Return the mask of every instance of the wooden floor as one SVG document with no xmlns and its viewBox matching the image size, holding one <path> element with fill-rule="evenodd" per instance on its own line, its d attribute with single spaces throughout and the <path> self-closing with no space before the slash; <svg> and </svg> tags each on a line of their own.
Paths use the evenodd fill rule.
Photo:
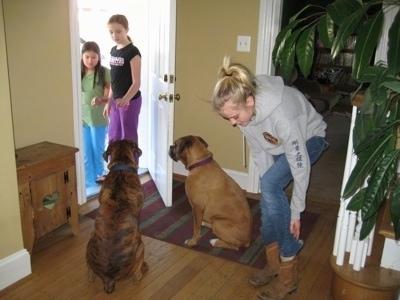
<svg viewBox="0 0 400 300">
<path fill-rule="evenodd" d="M 93 284 L 88 282 L 85 258 L 86 245 L 94 226 L 94 220 L 81 216 L 80 235 L 74 236 L 68 223 L 44 237 L 35 241 L 32 258 L 32 274 L 26 278 L 0 292 L 0 299 L 38 299 L 42 300 L 51 299 L 257 299 L 257 290 L 247 283 L 247 278 L 257 271 L 257 269 L 205 254 L 183 247 L 177 246 L 144 236 L 145 250 L 145 259 L 149 266 L 149 270 L 137 286 L 128 281 L 118 282 L 114 293 L 108 295 L 103 292 L 103 283 L 98 277 Z M 333 275 L 329 261 L 333 245 L 338 207 L 331 205 L 318 203 L 315 199 L 308 199 L 307 211 L 321 214 L 314 229 L 308 238 L 299 255 L 299 288 L 295 294 L 289 295 L 286 299 L 331 299 L 330 292 L 331 281 Z M 95 200 L 82 208 L 82 212 L 89 206 L 96 206 Z"/>
</svg>

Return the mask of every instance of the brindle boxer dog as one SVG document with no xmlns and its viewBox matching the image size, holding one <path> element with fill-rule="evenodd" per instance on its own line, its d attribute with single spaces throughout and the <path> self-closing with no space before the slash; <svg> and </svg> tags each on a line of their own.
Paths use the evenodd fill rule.
<svg viewBox="0 0 400 300">
<path fill-rule="evenodd" d="M 102 155 L 107 162 L 109 157 L 111 159 L 108 165 L 109 171 L 103 183 L 98 197 L 99 207 L 95 222 L 94 232 L 87 245 L 86 258 L 89 270 L 89 281 L 93 282 L 97 275 L 103 280 L 105 293 L 110 293 L 114 291 L 116 282 L 122 280 L 131 278 L 134 283 L 138 283 L 147 269 L 147 265 L 144 261 L 144 247 L 139 230 L 139 218 L 140 210 L 144 200 L 144 196 L 139 177 L 137 173 L 138 166 L 135 157 L 141 156 L 141 151 L 135 142 L 128 140 L 113 141 Z"/>
<path fill-rule="evenodd" d="M 253 218 L 248 203 L 243 191 L 235 181 L 225 173 L 219 165 L 213 158 L 212 153 L 207 149 L 208 145 L 201 137 L 191 136 L 185 136 L 176 140 L 174 145 L 170 146 L 169 155 L 174 161 L 181 161 L 189 172 L 185 184 L 185 191 L 192 208 L 194 223 L 194 230 L 193 237 L 184 243 L 190 247 L 195 246 L 198 240 L 201 236 L 201 225 L 205 226 L 211 229 L 218 239 L 211 239 L 210 242 L 214 247 L 219 247 L 237 250 L 242 246 L 248 247 L 250 244 Z"/>
</svg>

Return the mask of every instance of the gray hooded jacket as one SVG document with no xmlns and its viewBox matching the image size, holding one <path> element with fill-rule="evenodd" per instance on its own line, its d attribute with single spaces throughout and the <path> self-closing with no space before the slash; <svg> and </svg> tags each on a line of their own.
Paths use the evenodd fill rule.
<svg viewBox="0 0 400 300">
<path fill-rule="evenodd" d="M 294 180 L 293 192 L 291 202 L 291 218 L 296 220 L 300 219 L 300 214 L 305 208 L 305 204 L 306 192 L 308 187 L 311 167 L 306 147 L 306 141 L 315 136 L 325 137 L 326 124 L 323 120 L 322 116 L 317 112 L 301 92 L 293 88 L 285 86 L 281 77 L 261 75 L 257 77 L 258 90 L 255 96 L 255 117 L 249 122 L 247 126 L 238 126 L 245 136 L 250 147 L 252 157 L 259 170 L 261 177 L 273 163 L 273 155 L 285 154 L 289 163 Z"/>
</svg>

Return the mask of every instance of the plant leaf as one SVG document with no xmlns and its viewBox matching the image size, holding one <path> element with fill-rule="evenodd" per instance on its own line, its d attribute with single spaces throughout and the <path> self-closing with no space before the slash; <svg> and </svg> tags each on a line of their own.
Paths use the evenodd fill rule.
<svg viewBox="0 0 400 300">
<path fill-rule="evenodd" d="M 388 93 L 386 98 L 382 103 L 378 105 L 374 105 L 375 108 L 373 114 L 373 119 L 376 127 L 384 126 L 387 123 L 394 120 L 388 118 L 391 107 L 391 103 L 392 103 L 390 95 Z"/>
<path fill-rule="evenodd" d="M 356 155 L 357 155 L 369 147 L 372 146 L 380 141 L 380 140 L 385 139 L 390 135 L 391 135 L 395 134 L 393 132 L 396 127 L 400 125 L 400 120 L 393 120 L 395 121 L 385 123 L 369 131 L 368 133 L 363 140 L 363 141 L 358 144 L 357 147 L 354 147 L 354 151 Z"/>
<path fill-rule="evenodd" d="M 383 153 L 386 147 L 386 144 L 390 141 L 391 136 L 385 137 L 379 140 L 368 148 L 366 149 L 358 155 L 358 159 L 355 166 L 352 171 L 347 181 L 343 194 L 343 198 L 346 199 L 353 195 L 362 185 L 369 174 L 374 165 L 377 160 Z"/>
<path fill-rule="evenodd" d="M 381 86 L 385 87 L 389 89 L 390 89 L 396 93 L 400 94 L 400 81 L 387 81 L 382 83 L 381 82 Z"/>
<path fill-rule="evenodd" d="M 363 200 L 365 195 L 366 189 L 367 188 L 362 188 L 354 195 L 348 204 L 346 208 L 347 210 L 354 211 L 358 211 L 362 209 Z"/>
<path fill-rule="evenodd" d="M 353 148 L 356 148 L 363 141 L 364 141 L 365 137 L 375 126 L 371 114 L 364 114 L 358 113 L 356 119 L 355 125 L 353 131 Z M 361 104 L 366 105 L 365 103 L 367 98 L 365 98 L 363 103 Z"/>
<path fill-rule="evenodd" d="M 309 4 L 305 6 L 289 19 L 289 23 L 290 23 L 296 20 L 298 16 L 299 16 L 304 12 L 309 9 L 312 8 L 320 7 L 321 6 L 311 5 L 313 4 Z M 304 17 L 303 21 L 305 19 Z"/>
<path fill-rule="evenodd" d="M 375 104 L 380 105 L 385 102 L 388 98 L 388 96 L 387 91 L 385 87 L 381 86 L 381 83 L 386 81 L 387 68 L 383 67 L 380 67 L 375 75 L 375 79 L 372 81 L 370 86 L 372 99 Z"/>
<path fill-rule="evenodd" d="M 330 16 L 334 23 L 340 26 L 345 18 L 354 12 L 360 9 L 361 5 L 358 1 L 354 0 L 338 0 L 327 6 L 328 15 Z"/>
<path fill-rule="evenodd" d="M 318 30 L 319 38 L 323 44 L 325 48 L 331 48 L 334 38 L 334 23 L 330 17 L 329 15 L 325 15 L 319 20 L 318 25 Z"/>
<path fill-rule="evenodd" d="M 353 34 L 358 25 L 359 25 L 360 21 L 365 15 L 368 9 L 371 5 L 371 3 L 367 3 L 350 15 L 343 20 L 342 24 L 338 24 L 339 28 L 331 49 L 331 55 L 333 59 L 337 56 L 344 47 L 350 35 Z"/>
<path fill-rule="evenodd" d="M 388 46 L 388 64 L 389 72 L 396 75 L 400 73 L 400 10 L 399 10 L 396 15 L 390 29 L 389 28 L 388 39 L 389 37 Z"/>
<path fill-rule="evenodd" d="M 359 82 L 369 83 L 373 82 L 376 78 L 377 74 L 380 74 L 378 73 L 382 71 L 380 70 L 385 68 L 384 67 L 377 65 L 373 65 L 375 66 L 368 66 L 362 75 L 359 79 Z"/>
<path fill-rule="evenodd" d="M 368 237 L 368 236 L 374 227 L 376 223 L 377 217 L 378 214 L 375 214 L 370 218 L 364 221 L 363 220 L 362 226 L 360 232 L 360 240 L 363 240 Z"/>
<path fill-rule="evenodd" d="M 295 54 L 296 42 L 299 36 L 303 29 L 304 28 L 300 28 L 296 30 L 287 38 L 284 47 L 282 51 L 281 66 L 281 73 L 283 78 L 287 80 L 291 77 L 293 71 L 295 58 Z"/>
<path fill-rule="evenodd" d="M 395 234 L 395 239 L 398 240 L 400 239 L 400 180 L 399 180 L 394 188 L 392 196 L 390 200 L 390 205 L 391 219 L 393 223 L 393 227 Z"/>
<path fill-rule="evenodd" d="M 282 29 L 276 37 L 274 47 L 272 53 L 272 59 L 273 63 L 275 66 L 279 66 L 283 49 L 286 43 L 287 39 L 291 36 L 291 32 L 293 28 L 294 28 L 298 25 L 301 20 L 295 20 Z"/>
<path fill-rule="evenodd" d="M 391 122 L 400 119 L 400 101 L 397 101 L 395 99 L 393 105 L 391 105 L 390 110 L 390 114 L 388 117 L 388 121 Z M 400 100 L 400 94 L 397 94 L 397 99 Z M 399 130 L 398 128 L 397 130 Z M 395 146 L 394 148 L 396 148 Z"/>
<path fill-rule="evenodd" d="M 377 45 L 381 30 L 383 21 L 383 10 L 379 10 L 372 18 L 368 19 L 362 27 L 358 36 L 357 42 L 354 49 L 354 57 L 352 73 L 353 78 L 358 80 L 366 69 L 369 64 L 370 66 L 372 56 Z"/>
<path fill-rule="evenodd" d="M 300 69 L 301 73 L 307 78 L 309 74 L 313 63 L 314 53 L 315 27 L 313 26 L 304 30 L 300 35 L 297 42 L 296 47 L 296 54 L 298 58 L 298 62 Z"/>
<path fill-rule="evenodd" d="M 377 163 L 377 167 L 372 174 L 368 182 L 368 186 L 366 190 L 365 197 L 363 201 L 362 210 L 362 219 L 365 220 L 369 218 L 378 212 L 379 208 L 383 202 L 386 194 L 391 182 L 394 178 L 396 165 L 400 154 L 400 150 L 395 150 L 390 152 L 382 158 Z"/>
</svg>

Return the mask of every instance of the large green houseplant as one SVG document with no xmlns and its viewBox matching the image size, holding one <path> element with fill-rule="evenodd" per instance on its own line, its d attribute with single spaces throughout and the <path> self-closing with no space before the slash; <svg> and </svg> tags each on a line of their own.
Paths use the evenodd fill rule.
<svg viewBox="0 0 400 300">
<path fill-rule="evenodd" d="M 362 104 L 358 106 L 356 120 L 353 132 L 353 140 L 354 152 L 357 156 L 357 162 L 348 179 L 342 197 L 350 200 L 347 209 L 356 211 L 361 210 L 362 224 L 360 239 L 365 239 L 375 225 L 380 207 L 386 199 L 390 199 L 390 210 L 396 241 L 400 239 L 400 183 L 397 172 L 397 167 L 400 155 L 399 143 L 400 111 L 400 11 L 398 11 L 388 33 L 383 32 L 384 11 L 392 9 L 399 9 L 400 0 L 384 1 L 338 0 L 327 6 L 308 5 L 291 18 L 288 25 L 283 28 L 276 38 L 272 57 L 275 66 L 280 68 L 282 76 L 286 79 L 290 78 L 294 67 L 297 66 L 302 74 L 307 77 L 312 69 L 315 53 L 316 37 L 330 50 L 332 60 L 341 52 L 350 36 L 357 35 L 351 76 L 363 87 L 365 94 Z M 370 65 L 381 34 L 388 35 L 387 62 Z"/>
</svg>

